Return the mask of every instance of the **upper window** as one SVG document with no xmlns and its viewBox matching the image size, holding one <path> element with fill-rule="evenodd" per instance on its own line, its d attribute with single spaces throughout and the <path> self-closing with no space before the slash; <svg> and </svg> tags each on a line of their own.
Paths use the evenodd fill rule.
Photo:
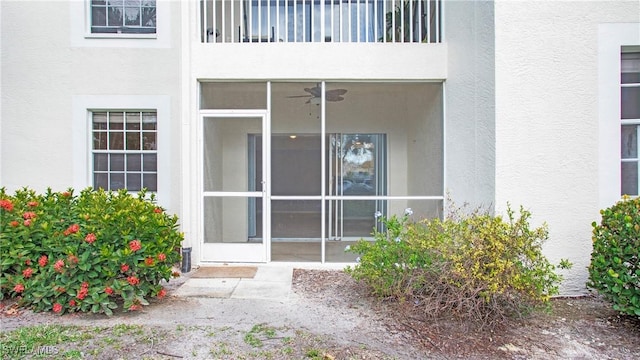
<svg viewBox="0 0 640 360">
<path fill-rule="evenodd" d="M 156 0 L 91 0 L 91 33 L 96 34 L 104 33 L 129 34 L 156 34 Z"/>
<path fill-rule="evenodd" d="M 639 195 L 639 168 L 640 158 L 639 154 L 640 124 L 640 52 L 621 53 L 621 68 L 620 83 L 621 105 L 620 110 L 621 128 L 621 195 Z"/>
<path fill-rule="evenodd" d="M 150 191 L 158 191 L 157 176 L 157 113 L 153 111 L 96 111 L 91 113 L 93 144 L 92 148 L 93 178 L 93 187 L 108 190 L 126 189 L 130 191 L 138 191 L 144 188 Z"/>
</svg>

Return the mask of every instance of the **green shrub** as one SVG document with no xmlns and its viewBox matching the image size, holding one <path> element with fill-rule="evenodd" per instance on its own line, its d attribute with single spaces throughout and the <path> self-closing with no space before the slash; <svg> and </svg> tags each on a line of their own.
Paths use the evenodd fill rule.
<svg viewBox="0 0 640 360">
<path fill-rule="evenodd" d="M 600 212 L 602 217 L 600 225 L 593 221 L 593 247 L 589 269 L 589 280 L 587 285 L 596 290 L 613 304 L 613 308 L 621 313 L 640 317 L 640 199 L 626 197 L 611 207 Z"/>
<path fill-rule="evenodd" d="M 358 281 L 363 281 L 367 284 L 374 295 L 381 297 L 402 297 L 405 293 L 413 275 L 416 269 L 423 268 L 431 263 L 432 253 L 423 251 L 421 247 L 416 242 L 418 238 L 417 233 L 422 224 L 408 222 L 410 211 L 409 208 L 402 217 L 394 215 L 388 218 L 384 218 L 377 215 L 378 221 L 383 223 L 383 231 L 374 230 L 374 241 L 359 240 L 355 245 L 349 247 L 347 251 L 359 254 L 358 263 L 354 268 L 347 267 L 347 272 Z"/>
<path fill-rule="evenodd" d="M 509 207 L 507 220 L 478 211 L 466 214 L 459 210 L 444 220 L 428 219 L 417 222 L 410 221 L 407 214 L 400 218 L 393 216 L 388 219 L 381 219 L 386 230 L 380 232 L 374 231 L 374 242 L 362 240 L 348 250 L 360 254 L 359 263 L 346 271 L 357 280 L 364 281 L 377 296 L 408 300 L 428 316 L 452 315 L 465 319 L 479 320 L 484 324 L 492 323 L 510 316 L 523 314 L 540 305 L 545 305 L 552 295 L 557 294 L 561 276 L 555 273 L 556 268 L 542 255 L 542 245 L 549 235 L 545 226 L 531 230 L 529 224 L 530 213 L 521 208 L 517 218 Z M 571 266 L 567 261 L 562 261 L 561 267 Z"/>
<path fill-rule="evenodd" d="M 178 274 L 173 272 L 173 266 L 180 261 L 179 249 L 183 236 L 178 230 L 177 217 L 168 215 L 153 203 L 153 194 L 148 200 L 144 190 L 135 197 L 124 191 L 114 192 L 86 189 L 77 196 L 71 191 L 36 194 L 33 190 L 23 189 L 10 196 L 3 187 L 0 191 L 0 298 L 17 297 L 20 305 L 39 311 L 70 312 L 76 311 L 111 314 L 121 304 L 124 310 L 140 310 L 150 297 L 161 298 L 167 293 L 160 283 Z"/>
</svg>

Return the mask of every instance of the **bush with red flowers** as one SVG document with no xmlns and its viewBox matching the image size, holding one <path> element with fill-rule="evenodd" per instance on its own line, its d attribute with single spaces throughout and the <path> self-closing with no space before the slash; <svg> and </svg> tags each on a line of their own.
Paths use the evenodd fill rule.
<svg viewBox="0 0 640 360">
<path fill-rule="evenodd" d="M 39 311 L 68 312 L 87 312 L 112 314 L 114 309 L 139 310 L 152 298 L 162 298 L 167 294 L 161 284 L 177 274 L 172 268 L 180 261 L 180 248 L 183 235 L 179 232 L 177 216 L 168 214 L 154 202 L 154 195 L 148 196 L 144 190 L 134 196 L 125 191 L 110 192 L 88 188 L 76 196 L 71 189 L 60 193 L 49 190 L 43 195 L 27 188 L 16 191 L 14 195 L 7 194 L 4 188 L 0 188 L 0 299 L 11 297 L 17 298 L 20 305 Z"/>
</svg>

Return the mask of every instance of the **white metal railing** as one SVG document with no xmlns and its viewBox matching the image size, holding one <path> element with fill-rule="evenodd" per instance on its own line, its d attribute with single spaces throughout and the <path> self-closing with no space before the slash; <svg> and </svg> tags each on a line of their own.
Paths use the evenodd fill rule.
<svg viewBox="0 0 640 360">
<path fill-rule="evenodd" d="M 441 41 L 442 0 L 200 0 L 201 41 L 211 43 L 272 42 L 353 42 L 436 43 Z"/>
</svg>

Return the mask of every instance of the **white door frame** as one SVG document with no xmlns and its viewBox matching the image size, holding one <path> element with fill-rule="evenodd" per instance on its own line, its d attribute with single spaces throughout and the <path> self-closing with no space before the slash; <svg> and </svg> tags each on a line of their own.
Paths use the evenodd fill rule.
<svg viewBox="0 0 640 360">
<path fill-rule="evenodd" d="M 198 212 L 201 252 L 201 261 L 206 262 L 270 262 L 270 256 L 270 184 L 270 135 L 270 119 L 268 110 L 232 110 L 200 110 L 198 117 L 197 145 L 198 149 L 198 181 L 199 185 L 198 202 Z M 262 148 L 262 191 L 205 191 L 203 179 L 204 171 L 204 136 L 203 125 L 206 118 L 262 118 Z M 262 198 L 262 231 L 263 237 L 261 243 L 206 243 L 204 237 L 205 228 L 204 213 L 204 197 L 227 197 Z"/>
</svg>

